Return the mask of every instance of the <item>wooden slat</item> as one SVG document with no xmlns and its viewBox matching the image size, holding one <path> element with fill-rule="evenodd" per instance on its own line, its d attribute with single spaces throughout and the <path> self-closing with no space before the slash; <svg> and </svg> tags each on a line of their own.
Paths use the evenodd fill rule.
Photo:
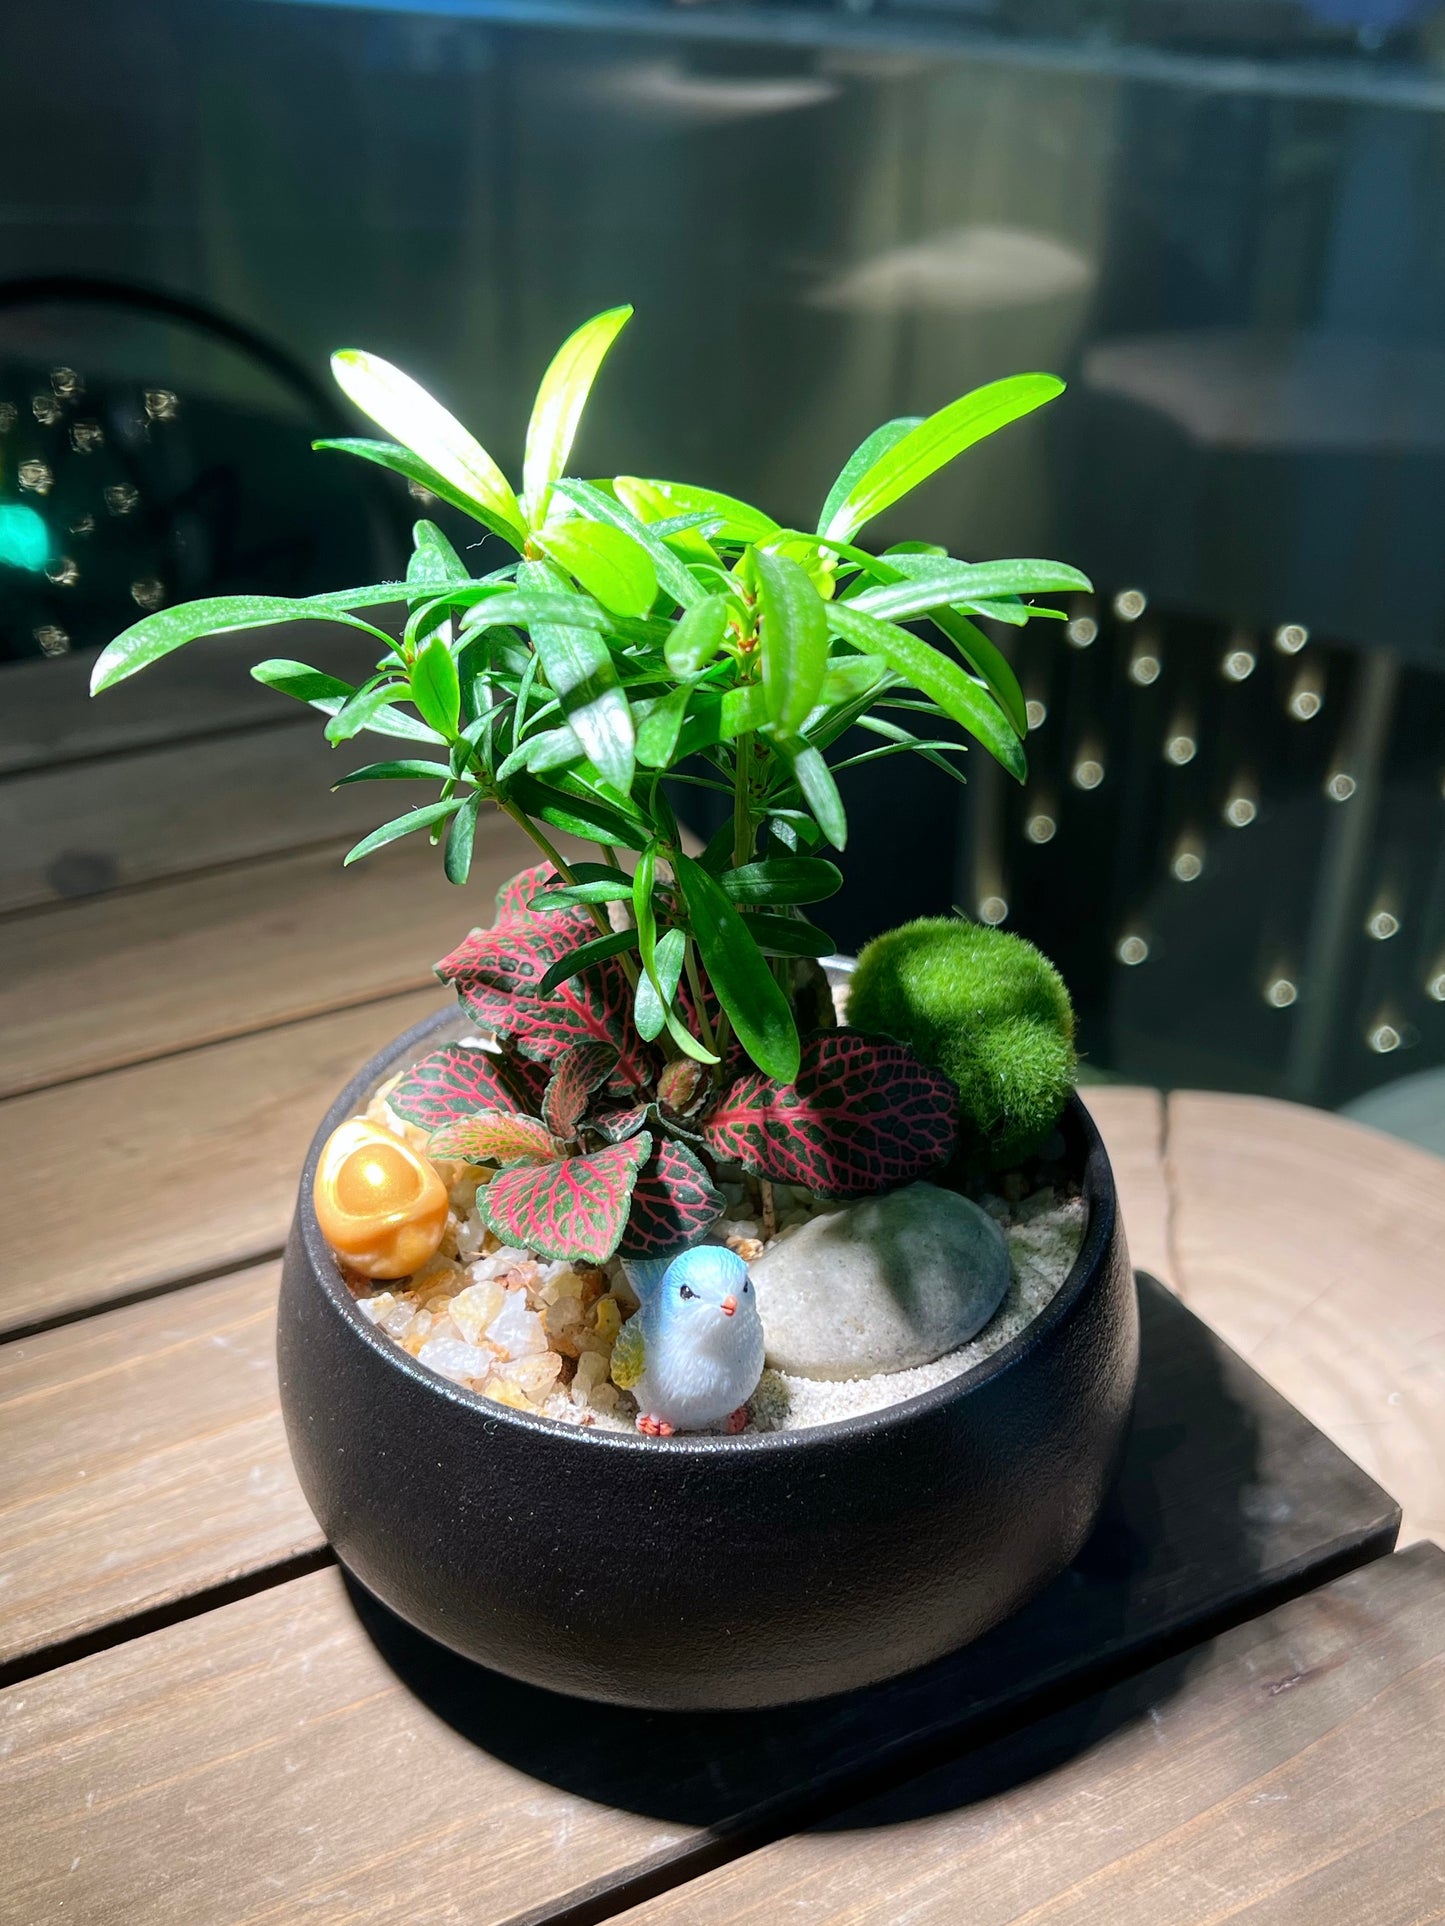
<svg viewBox="0 0 1445 1926">
<path fill-rule="evenodd" d="M 620 1916 L 635 1926 L 851 1926 L 907 1920 L 909 1926 L 1002 1926 L 1024 1921 L 1070 1926 L 1208 1926 L 1227 1920 L 1258 1926 L 1420 1926 L 1445 1914 L 1445 1784 L 1439 1743 L 1445 1716 L 1445 1551 L 1425 1545 L 1346 1577 L 1174 1662 L 898 1788 Z"/>
<path fill-rule="evenodd" d="M 177 1598 L 320 1548 L 321 1538 L 290 1471 L 277 1403 L 274 1346 L 277 1265 L 269 1264 L 0 1347 L 0 1459 L 6 1467 L 6 1499 L 0 1510 L 0 1571 L 4 1577 L 0 1664 L 84 1634 L 115 1620 L 160 1609 Z"/>
<path fill-rule="evenodd" d="M 536 857 L 535 847 L 507 817 L 490 810 L 479 818 L 471 877 L 464 891 L 447 884 L 436 854 L 419 841 L 405 840 L 346 870 L 341 863 L 345 842 L 0 921 L 0 1096 L 430 984 L 432 963 L 454 946 L 474 923 L 489 921 L 496 887 Z"/>
<path fill-rule="evenodd" d="M 436 797 L 436 786 L 407 782 L 352 785 L 332 795 L 329 788 L 347 769 L 403 752 L 396 744 L 370 736 L 332 750 L 314 718 L 22 775 L 0 783 L 0 911 L 48 903 L 328 840 L 359 836 L 394 814 Z"/>
<path fill-rule="evenodd" d="M 1079 1091 L 1104 1140 L 1115 1178 L 1130 1254 L 1135 1265 L 1177 1289 L 1177 1283 L 1170 1241 L 1170 1209 L 1164 1169 L 1164 1101 L 1160 1092 L 1144 1087 L 1117 1085 L 1093 1085 Z"/>
<path fill-rule="evenodd" d="M 6 1222 L 6 1263 L 0 1281 L 0 1332 L 12 1331 L 209 1271 L 240 1265 L 280 1249 L 293 1206 L 297 1177 L 311 1133 L 333 1097 L 366 1058 L 423 1015 L 449 1001 L 439 986 L 0 1103 L 0 1147 L 12 1203 Z"/>
<path fill-rule="evenodd" d="M 1445 1160 L 1335 1116 L 1272 1100 L 1208 1093 L 1181 1093 L 1170 1097 L 1168 1143 L 1181 1283 L 1189 1303 L 1308 1416 L 1402 1500 L 1406 1536 L 1445 1536 Z"/>
<path fill-rule="evenodd" d="M 0 672 L 0 776 L 253 724 L 294 719 L 300 714 L 294 701 L 252 680 L 248 668 L 264 657 L 300 659 L 343 679 L 359 682 L 369 673 L 377 651 L 356 631 L 309 622 L 208 638 L 92 701 L 88 683 L 98 650 L 81 651 L 53 660 L 41 659 L 7 665 Z"/>
<path fill-rule="evenodd" d="M 1196 1638 L 1209 1626 L 1388 1547 L 1396 1518 L 1389 1501 L 1156 1285 L 1145 1291 L 1145 1359 L 1136 1429 L 1115 1504 L 1091 1546 L 1059 1584 L 986 1640 L 908 1679 L 844 1699 L 751 1716 L 659 1718 L 566 1702 L 478 1671 L 427 1643 L 328 1572 L 286 1583 L 15 1686 L 1 1698 L 12 1835 L 24 1847 L 10 1887 L 26 1922 L 69 1917 L 226 1922 L 300 1918 L 498 1921 L 536 1918 L 591 1886 L 632 1880 L 753 1815 L 780 1814 L 815 1792 L 996 1722 L 1025 1719 L 1043 1696 Z M 172 1584 L 205 1585 L 217 1551 L 205 1520 L 204 1469 L 189 1504 L 179 1484 L 169 1497 Z M 113 1542 L 99 1514 L 56 1556 L 79 1591 Z M 253 1436 L 252 1465 L 269 1491 L 273 1466 Z M 48 1370 L 58 1378 L 63 1344 L 84 1325 L 56 1333 Z M 178 1578 L 176 1539 L 203 1548 Z"/>
<path fill-rule="evenodd" d="M 8 1917 L 31 1926 L 71 1921 L 144 1921 L 146 1926 L 288 1926 L 294 1921 L 492 1922 L 533 1916 L 553 1898 L 678 1850 L 691 1833 L 685 1824 L 630 1814 L 594 1797 L 545 1786 L 475 1744 L 407 1691 L 357 1624 L 337 1573 L 329 1569 L 17 1687 L 0 1699 L 8 1743 L 3 1772 L 10 1826 L 24 1831 L 24 1864 L 10 1856 L 5 1882 Z"/>
</svg>

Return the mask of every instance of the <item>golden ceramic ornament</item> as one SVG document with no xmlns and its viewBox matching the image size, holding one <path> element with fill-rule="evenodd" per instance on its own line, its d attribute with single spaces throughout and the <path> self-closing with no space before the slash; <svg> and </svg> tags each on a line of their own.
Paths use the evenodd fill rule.
<svg viewBox="0 0 1445 1926">
<path fill-rule="evenodd" d="M 318 1224 L 328 1244 L 349 1268 L 368 1277 L 390 1279 L 408 1276 L 425 1264 L 438 1250 L 448 1221 L 448 1193 L 431 1163 L 390 1132 L 363 1119 L 353 1119 L 339 1126 L 327 1141 L 318 1164 L 313 1193 Z"/>
</svg>

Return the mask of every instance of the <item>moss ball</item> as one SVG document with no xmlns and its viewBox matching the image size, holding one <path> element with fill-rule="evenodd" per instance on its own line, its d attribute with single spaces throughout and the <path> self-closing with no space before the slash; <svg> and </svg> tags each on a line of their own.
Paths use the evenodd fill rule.
<svg viewBox="0 0 1445 1926">
<path fill-rule="evenodd" d="M 1061 976 L 1036 947 L 1017 935 L 954 918 L 924 918 L 884 934 L 863 948 L 850 991 L 847 1022 L 859 1030 L 884 1033 L 910 1045 L 922 1060 L 945 1071 L 959 1090 L 960 1156 L 971 1167 L 993 1169 L 1012 1167 L 1042 1145 L 1057 1121 L 1073 1085 L 1075 1064 L 1073 1008 Z"/>
</svg>

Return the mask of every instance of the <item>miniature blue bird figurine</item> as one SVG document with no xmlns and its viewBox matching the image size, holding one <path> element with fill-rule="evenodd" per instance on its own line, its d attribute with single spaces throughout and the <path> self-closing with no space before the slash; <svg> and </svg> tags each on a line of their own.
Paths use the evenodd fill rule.
<svg viewBox="0 0 1445 1926">
<path fill-rule="evenodd" d="M 621 1329 L 612 1352 L 612 1378 L 619 1387 L 632 1391 L 638 1405 L 638 1429 L 648 1436 L 668 1436 L 677 1431 L 698 1431 L 726 1420 L 729 1432 L 743 1429 L 746 1402 L 757 1386 L 764 1364 L 764 1333 L 746 1263 L 727 1247 L 702 1244 L 669 1261 L 635 1260 L 626 1266 L 642 1307 Z"/>
</svg>

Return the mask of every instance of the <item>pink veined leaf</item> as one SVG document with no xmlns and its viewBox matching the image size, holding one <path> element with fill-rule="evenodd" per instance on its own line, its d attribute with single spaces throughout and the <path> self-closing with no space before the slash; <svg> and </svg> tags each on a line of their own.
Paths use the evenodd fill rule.
<svg viewBox="0 0 1445 1926">
<path fill-rule="evenodd" d="M 620 1103 L 594 1109 L 588 1119 L 589 1126 L 610 1142 L 619 1142 L 636 1135 L 646 1122 L 649 1106 L 646 1101 L 632 1103 Z"/>
<path fill-rule="evenodd" d="M 403 1076 L 385 1099 L 398 1116 L 433 1132 L 457 1119 L 481 1111 L 497 1112 L 516 1111 L 520 1106 L 504 1060 L 497 1053 L 478 1047 L 453 1042 L 419 1060 Z"/>
<path fill-rule="evenodd" d="M 507 1245 L 530 1250 L 543 1260 L 578 1259 L 599 1264 L 614 1254 L 622 1235 L 639 1170 L 652 1154 L 652 1137 L 645 1132 L 627 1141 L 543 1165 L 518 1166 L 501 1173 L 477 1193 L 478 1209 L 490 1229 Z"/>
<path fill-rule="evenodd" d="M 531 897 L 544 888 L 561 880 L 555 868 L 547 861 L 525 869 L 506 881 L 497 891 L 495 925 L 501 926 L 529 919 L 534 914 L 529 907 Z M 584 913 L 583 920 L 590 924 Z"/>
<path fill-rule="evenodd" d="M 560 1139 L 574 1136 L 593 1092 L 604 1082 L 617 1064 L 619 1052 L 609 1043 L 584 1043 L 572 1046 L 557 1058 L 545 1094 L 542 1113 L 551 1132 Z"/>
<path fill-rule="evenodd" d="M 704 1234 L 721 1215 L 725 1204 L 700 1160 L 687 1148 L 665 1137 L 659 1137 L 654 1154 L 638 1175 L 620 1248 L 625 1255 L 633 1257 L 663 1257 L 682 1251 Z"/>
<path fill-rule="evenodd" d="M 589 918 L 580 930 L 566 912 L 544 918 L 518 919 L 489 931 L 474 931 L 458 949 L 436 966 L 438 975 L 455 986 L 466 1010 L 478 1026 L 511 1038 L 525 1055 L 550 1062 L 575 1043 L 607 1043 L 618 1053 L 620 1071 L 636 1085 L 648 1081 L 657 1058 L 637 1035 L 631 1021 L 632 991 L 618 959 L 609 957 L 563 982 L 544 999 L 537 990 L 549 967 L 595 933 Z"/>
<path fill-rule="evenodd" d="M 503 1037 L 500 1041 L 500 1055 L 507 1083 L 517 1092 L 520 1105 L 529 1115 L 540 1115 L 552 1071 L 549 1065 L 522 1054 L 509 1039 Z"/>
<path fill-rule="evenodd" d="M 755 1072 L 741 1077 L 702 1121 L 705 1139 L 713 1155 L 738 1162 L 752 1174 L 805 1187 L 817 1195 L 840 1200 L 865 1196 L 913 1182 L 948 1161 L 956 1142 L 956 1091 L 946 1075 L 924 1064 L 903 1044 L 846 1029 L 817 1034 L 804 1040 L 799 1075 L 792 1085 L 780 1085 Z"/>
<path fill-rule="evenodd" d="M 457 1118 L 432 1134 L 427 1150 L 432 1157 L 476 1163 L 508 1164 L 523 1161 L 553 1161 L 566 1154 L 565 1146 L 558 1144 L 542 1121 L 522 1114 L 484 1111 Z"/>
</svg>

